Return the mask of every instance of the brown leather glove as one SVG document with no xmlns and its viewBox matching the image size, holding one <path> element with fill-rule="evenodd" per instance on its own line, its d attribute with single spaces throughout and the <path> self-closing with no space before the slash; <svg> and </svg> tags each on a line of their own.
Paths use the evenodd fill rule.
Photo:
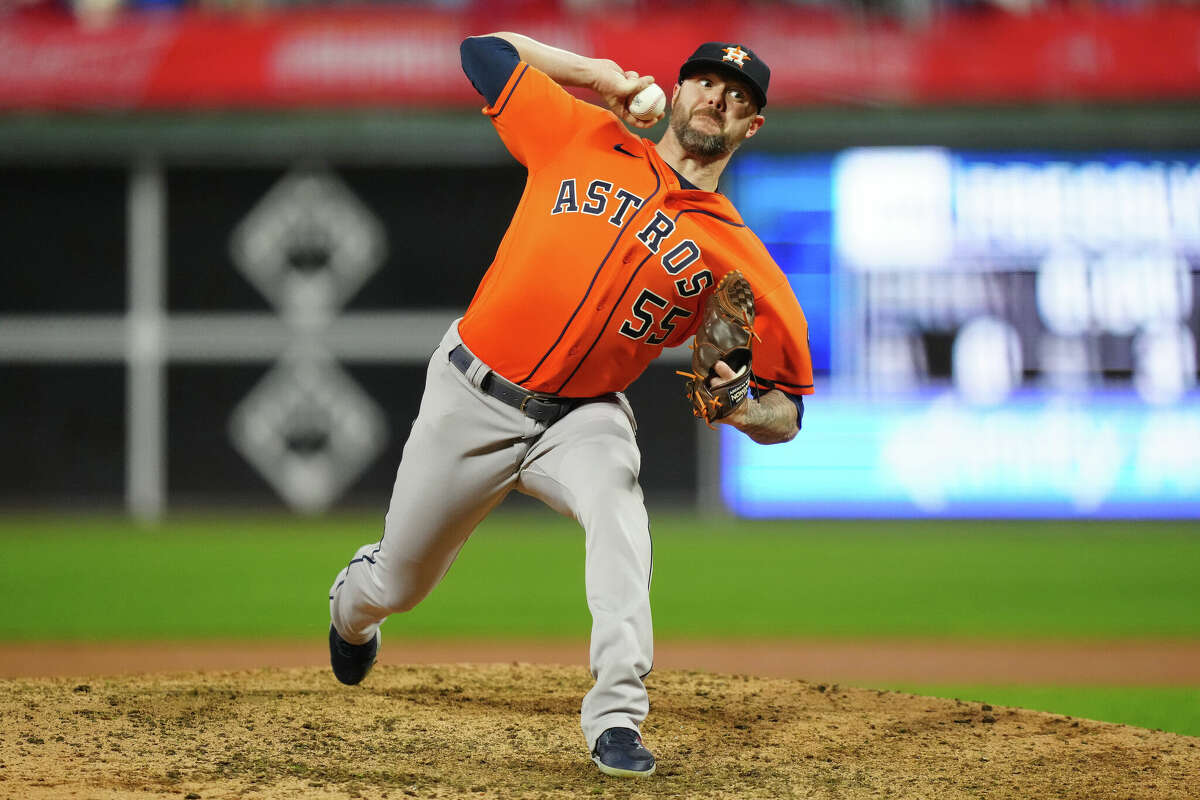
<svg viewBox="0 0 1200 800">
<path fill-rule="evenodd" d="M 707 299 L 693 345 L 692 372 L 678 372 L 688 378 L 687 393 L 694 415 L 705 420 L 709 424 L 732 413 L 748 396 L 751 377 L 751 342 L 756 336 L 753 330 L 755 308 L 752 288 L 740 271 L 733 270 L 724 276 Z M 735 377 L 719 383 L 713 366 L 722 360 L 735 372 Z"/>
</svg>

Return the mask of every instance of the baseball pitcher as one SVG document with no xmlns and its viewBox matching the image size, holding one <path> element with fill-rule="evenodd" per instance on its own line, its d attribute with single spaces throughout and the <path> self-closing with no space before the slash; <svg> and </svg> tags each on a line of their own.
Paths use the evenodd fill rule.
<svg viewBox="0 0 1200 800">
<path fill-rule="evenodd" d="M 638 733 L 650 707 L 644 682 L 653 665 L 651 607 L 652 546 L 639 478 L 635 417 L 622 392 L 662 350 L 696 338 L 685 390 L 695 414 L 709 424 L 730 424 L 759 443 L 787 442 L 797 434 L 803 414 L 802 396 L 814 391 L 805 317 L 784 275 L 716 186 L 733 152 L 762 128 L 770 72 L 753 50 L 736 43 L 704 43 L 683 64 L 670 99 L 670 126 L 657 144 L 629 132 L 658 120 L 634 118 L 627 103 L 654 81 L 607 60 L 582 57 L 509 32 L 465 39 L 460 50 L 464 72 L 488 104 L 482 110 L 511 154 L 528 169 L 527 183 L 514 217 L 464 316 L 451 325 L 429 363 L 420 411 L 404 448 L 381 541 L 361 547 L 332 583 L 330 643 L 332 671 L 343 684 L 361 683 L 377 658 L 381 624 L 390 614 L 411 610 L 440 582 L 475 526 L 512 491 L 518 490 L 579 521 L 584 530 L 586 597 L 593 620 L 589 661 L 595 684 L 582 701 L 581 726 L 594 763 L 607 775 L 638 777 L 653 774 L 656 762 Z M 562 86 L 589 87 L 603 99 L 607 109 L 576 99 Z"/>
</svg>

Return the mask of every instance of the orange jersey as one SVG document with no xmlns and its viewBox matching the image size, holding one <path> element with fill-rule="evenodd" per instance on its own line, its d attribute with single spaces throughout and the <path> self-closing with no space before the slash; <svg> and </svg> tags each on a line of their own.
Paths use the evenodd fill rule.
<svg viewBox="0 0 1200 800">
<path fill-rule="evenodd" d="M 675 173 L 659 156 L 653 143 L 633 135 L 611 112 L 573 97 L 545 74 L 522 62 L 517 66 L 495 104 L 484 108 L 508 150 L 529 170 L 524 193 L 496 255 L 458 328 L 466 347 L 498 373 L 530 390 L 570 397 L 589 397 L 625 389 L 664 348 L 682 344 L 695 334 L 704 300 L 725 272 L 740 269 L 755 290 L 757 340 L 753 345 L 754 375 L 791 394 L 812 394 L 813 382 L 805 316 L 785 276 L 724 195 L 682 188 Z"/>
</svg>

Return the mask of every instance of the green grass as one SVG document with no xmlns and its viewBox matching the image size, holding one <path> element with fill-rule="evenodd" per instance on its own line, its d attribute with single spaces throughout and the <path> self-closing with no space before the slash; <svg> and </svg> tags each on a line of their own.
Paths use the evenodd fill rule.
<svg viewBox="0 0 1200 800">
<path fill-rule="evenodd" d="M 936 685 L 904 684 L 885 687 L 916 694 L 950 698 L 1045 711 L 1073 717 L 1119 723 L 1200 737 L 1200 688 L 1152 687 L 1123 687 L 1103 688 L 1094 687 L 1036 686 Z"/>
<path fill-rule="evenodd" d="M 684 515 L 652 515 L 655 553 L 653 600 L 658 637 L 811 637 L 1062 638 L 1200 637 L 1200 523 L 924 522 L 758 522 L 698 519 Z M 327 588 L 358 545 L 379 538 L 381 515 L 310 520 L 286 517 L 186 516 L 144 531 L 120 517 L 0 517 L 0 640 L 72 640 L 232 638 L 303 638 L 321 634 L 327 624 Z M 580 636 L 589 626 L 583 587 L 583 536 L 574 523 L 547 512 L 494 514 L 474 535 L 441 586 L 417 610 L 388 626 L 390 637 Z"/>
</svg>

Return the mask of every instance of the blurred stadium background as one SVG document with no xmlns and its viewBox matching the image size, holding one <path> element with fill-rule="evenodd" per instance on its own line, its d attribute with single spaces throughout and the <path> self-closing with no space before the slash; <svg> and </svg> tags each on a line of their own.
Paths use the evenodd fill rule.
<svg viewBox="0 0 1200 800">
<path fill-rule="evenodd" d="M 876 681 L 1200 734 L 1200 398 L 1196 347 L 1200 325 L 1200 5 L 1162 2 L 648 2 L 605 0 L 362 3 L 8 0 L 0 16 L 0 221 L 8 256 L 0 277 L 0 554 L 1 639 L 17 662 L 38 642 L 321 638 L 324 584 L 355 545 L 376 537 L 430 350 L 470 298 L 522 191 L 523 173 L 494 136 L 458 63 L 458 41 L 469 34 L 511 29 L 669 81 L 698 41 L 745 40 L 773 67 L 768 125 L 733 161 L 722 186 L 789 276 L 809 316 L 818 387 L 796 442 L 766 449 L 694 424 L 673 371 L 683 356 L 669 352 L 629 390 L 640 419 L 644 485 L 656 522 L 656 626 L 663 642 L 753 637 L 783 647 L 808 641 L 1170 643 L 1175 677 L 1134 667 L 1115 685 L 1034 685 L 1019 672 L 937 686 L 903 677 Z M 587 632 L 579 543 L 569 524 L 517 500 L 481 531 L 426 608 L 388 629 L 394 638 L 578 639 Z"/>
</svg>

